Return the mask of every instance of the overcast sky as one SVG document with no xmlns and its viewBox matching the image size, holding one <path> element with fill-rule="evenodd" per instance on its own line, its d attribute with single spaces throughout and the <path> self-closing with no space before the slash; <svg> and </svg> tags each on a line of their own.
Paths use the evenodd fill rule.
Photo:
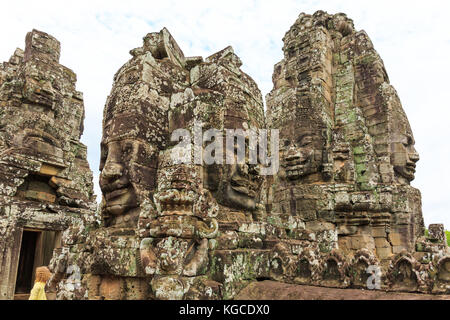
<svg viewBox="0 0 450 320">
<path fill-rule="evenodd" d="M 156 32 L 167 26 L 186 56 L 209 55 L 231 45 L 243 62 L 242 69 L 256 81 L 264 96 L 272 89 L 271 78 L 274 64 L 282 58 L 282 38 L 301 12 L 312 14 L 318 9 L 333 13 L 344 12 L 354 21 L 357 29 L 366 31 L 384 61 L 391 82 L 397 90 L 412 127 L 421 159 L 418 164 L 416 178 L 412 185 L 421 190 L 425 223 L 444 223 L 450 230 L 450 175 L 449 171 L 450 159 L 450 90 L 448 80 L 450 73 L 450 36 L 449 1 L 392 1 L 349 1 L 340 0 L 296 1 L 292 0 L 260 1 L 231 0 L 225 1 L 173 1 L 169 0 L 123 1 L 16 1 L 3 2 L 0 14 L 0 61 L 7 61 L 17 47 L 24 48 L 25 35 L 34 28 L 51 34 L 61 42 L 62 49 L 60 62 L 73 70 L 78 75 L 77 89 L 83 92 L 86 112 L 85 129 L 82 140 L 88 147 L 88 160 L 94 173 L 95 191 L 100 199 L 98 183 L 99 149 L 103 107 L 111 88 L 114 73 L 130 58 L 129 51 L 142 45 L 142 39 L 148 32 Z"/>
</svg>

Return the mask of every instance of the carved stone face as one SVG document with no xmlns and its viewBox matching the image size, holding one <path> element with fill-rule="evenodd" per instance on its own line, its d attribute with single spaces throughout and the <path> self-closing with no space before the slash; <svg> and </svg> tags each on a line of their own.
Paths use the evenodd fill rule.
<svg viewBox="0 0 450 320">
<path fill-rule="evenodd" d="M 250 142 L 248 137 L 245 137 L 245 159 L 242 163 L 238 163 L 237 153 L 235 153 L 235 164 L 231 164 L 224 165 L 224 170 L 223 185 L 225 186 L 224 191 L 224 202 L 228 204 L 228 206 L 251 211 L 255 210 L 256 206 L 259 201 L 260 188 L 264 177 L 260 175 L 260 168 L 261 164 L 251 164 L 249 157 L 250 150 L 249 146 Z M 235 140 L 235 152 L 240 148 Z"/>
<path fill-rule="evenodd" d="M 408 183 L 415 179 L 416 164 L 419 160 L 419 156 L 414 146 L 415 142 L 413 137 L 411 133 L 396 133 L 393 138 L 393 142 L 391 144 L 391 162 L 394 168 L 394 170 L 400 181 L 401 182 L 406 180 L 407 184 Z"/>
<path fill-rule="evenodd" d="M 31 155 L 35 155 L 39 157 L 52 163 L 60 164 L 63 166 L 63 162 L 64 154 L 60 144 L 58 140 L 52 135 L 41 130 L 37 129 L 26 129 L 15 135 L 14 141 L 14 147 L 22 149 L 20 152 L 30 153 Z"/>
<path fill-rule="evenodd" d="M 261 179 L 257 165 L 243 164 L 234 164 L 232 165 L 221 165 L 220 167 L 216 165 L 210 165 L 206 167 L 206 186 L 213 193 L 219 204 L 239 209 L 250 210 L 254 210 L 258 201 L 258 193 Z"/>
<path fill-rule="evenodd" d="M 101 147 L 102 152 L 100 166 L 101 173 L 100 178 L 100 187 L 104 196 L 105 204 L 105 213 L 111 216 L 116 216 L 125 214 L 132 209 L 138 207 L 154 188 L 156 183 L 157 152 L 157 148 L 149 144 L 136 139 L 128 138 L 110 140 L 108 143 L 103 143 Z"/>
<path fill-rule="evenodd" d="M 100 186 L 106 202 L 105 209 L 106 213 L 115 216 L 123 214 L 133 208 L 137 207 L 138 203 L 135 189 L 131 183 L 129 172 L 129 165 L 132 155 L 136 153 L 138 149 L 138 145 L 136 141 L 128 140 L 120 140 L 118 141 L 112 141 L 105 145 L 102 145 L 102 154 L 100 166 L 101 173 L 100 178 Z"/>
<path fill-rule="evenodd" d="M 280 145 L 282 157 L 282 165 L 286 173 L 286 178 L 290 180 L 297 180 L 314 173 L 319 172 L 322 161 L 322 154 L 324 147 L 324 143 L 322 138 L 319 133 L 308 130 L 303 130 L 299 129 L 288 136 L 283 136 Z"/>
<path fill-rule="evenodd" d="M 227 201 L 234 206 L 249 210 L 254 210 L 256 206 L 258 185 L 257 181 L 258 179 L 258 174 L 257 165 L 242 164 L 229 165 L 229 172 L 230 176 L 227 185 L 225 196 Z"/>
<path fill-rule="evenodd" d="M 182 265 L 189 245 L 189 241 L 183 239 L 179 239 L 171 237 L 167 237 L 160 241 L 157 246 L 157 255 L 159 258 L 160 269 L 160 273 L 165 274 L 176 274 L 181 272 L 183 265 Z"/>
<path fill-rule="evenodd" d="M 12 153 L 20 154 L 23 153 L 40 161 L 41 160 L 64 167 L 63 159 L 64 159 L 63 145 L 66 139 L 60 136 L 66 134 L 61 126 L 65 126 L 66 131 L 71 131 L 71 124 L 65 123 L 61 120 L 65 115 L 62 109 L 62 98 L 60 93 L 51 85 L 50 81 L 44 79 L 49 78 L 45 73 L 41 72 L 31 76 L 26 72 L 17 83 L 23 83 L 19 90 L 24 93 L 20 105 L 12 104 L 7 108 L 2 120 L 2 127 L 10 134 L 6 138 L 9 145 L 12 149 Z M 36 63 L 33 59 L 30 63 Z M 39 82 L 39 77 L 42 78 Z"/>
<path fill-rule="evenodd" d="M 211 191 L 219 204 L 233 208 L 254 211 L 259 200 L 259 194 L 263 178 L 260 174 L 260 164 L 250 164 L 249 155 L 249 139 L 247 135 L 242 141 L 245 141 L 245 161 L 238 161 L 237 151 L 239 147 L 236 139 L 234 147 L 234 164 L 227 164 L 224 157 L 224 163 L 220 164 L 206 165 L 204 185 Z M 231 124 L 230 127 L 234 126 L 239 128 L 241 124 Z M 226 146 L 226 139 L 224 136 L 223 145 Z"/>
<path fill-rule="evenodd" d="M 171 151 L 167 150 L 160 154 L 159 160 L 158 177 L 158 193 L 155 194 L 154 199 L 159 209 L 160 216 L 190 216 L 194 215 L 193 206 L 196 196 L 196 189 L 200 184 L 196 175 L 196 167 L 184 164 L 173 164 L 168 162 L 171 157 L 170 155 Z"/>
</svg>

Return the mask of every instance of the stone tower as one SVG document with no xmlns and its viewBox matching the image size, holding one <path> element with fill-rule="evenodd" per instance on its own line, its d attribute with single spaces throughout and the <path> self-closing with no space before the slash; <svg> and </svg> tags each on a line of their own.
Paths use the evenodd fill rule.
<svg viewBox="0 0 450 320">
<path fill-rule="evenodd" d="M 0 66 L 0 209 L 0 299 L 12 299 L 15 293 L 29 293 L 34 277 L 34 269 L 39 266 L 49 264 L 54 249 L 62 255 L 62 247 L 66 245 L 63 232 L 76 227 L 82 231 L 93 218 L 95 210 L 95 197 L 93 193 L 92 173 L 87 162 L 87 148 L 79 141 L 83 131 L 84 109 L 82 93 L 75 90 L 76 76 L 73 71 L 59 64 L 60 44 L 54 37 L 42 32 L 34 30 L 26 35 L 25 51 L 17 49 L 11 59 Z"/>
<path fill-rule="evenodd" d="M 433 257 L 438 260 L 448 250 L 444 241 L 438 241 L 424 252 L 422 243 L 425 239 L 420 191 L 410 186 L 419 156 L 414 147 L 414 139 L 410 126 L 395 89 L 391 86 L 383 62 L 365 32 L 355 30 L 352 20 L 344 14 L 331 15 L 319 10 L 313 16 L 302 13 L 284 37 L 284 59 L 275 66 L 273 77 L 274 88 L 267 96 L 268 126 L 280 129 L 280 144 L 281 170 L 274 178 L 271 216 L 279 216 L 282 220 L 297 219 L 301 227 L 290 230 L 292 239 L 309 242 L 308 253 L 291 258 L 300 261 L 300 282 L 346 287 L 350 284 L 364 286 L 368 276 L 364 270 L 370 265 L 381 265 L 385 274 L 396 271 L 404 260 L 407 266 L 409 280 L 401 281 L 393 276 L 389 279 L 393 287 L 411 290 L 430 290 L 418 276 L 420 268 L 428 268 L 417 261 L 427 261 Z M 317 251 L 324 263 L 321 268 L 314 267 Z M 293 244 L 288 241 L 286 250 L 292 252 Z"/>
<path fill-rule="evenodd" d="M 130 51 L 132 58 L 115 74 L 113 87 L 105 105 L 101 146 L 100 181 L 103 197 L 100 210 L 101 225 L 79 238 L 76 232 L 68 235 L 76 245 L 67 259 L 69 263 L 55 259 L 55 266 L 61 265 L 61 271 L 73 264 L 77 265 L 80 275 L 76 286 L 71 285 L 70 277 L 60 282 L 59 298 L 72 299 L 171 299 L 175 298 L 196 299 L 212 299 L 231 298 L 247 281 L 243 280 L 249 273 L 253 277 L 268 276 L 269 249 L 262 250 L 262 221 L 266 218 L 264 182 L 258 175 L 258 166 L 236 163 L 222 166 L 195 162 L 175 163 L 172 156 L 177 140 L 172 138 L 177 129 L 184 129 L 196 136 L 197 124 L 202 132 L 214 128 L 219 130 L 234 129 L 263 128 L 265 123 L 261 93 L 252 79 L 240 70 L 241 62 L 230 46 L 204 59 L 200 57 L 186 57 L 165 27 L 162 31 L 145 35 L 143 46 Z M 252 263 L 243 270 L 233 270 L 233 265 L 244 258 Z M 200 145 L 205 147 L 206 142 L 200 134 Z"/>
</svg>

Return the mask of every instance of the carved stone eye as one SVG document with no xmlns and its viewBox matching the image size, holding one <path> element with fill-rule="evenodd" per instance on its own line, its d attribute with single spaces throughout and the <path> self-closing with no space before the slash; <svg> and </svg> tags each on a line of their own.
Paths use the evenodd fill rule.
<svg viewBox="0 0 450 320">
<path fill-rule="evenodd" d="M 408 145 L 412 145 L 414 142 L 412 137 L 410 136 L 408 136 L 407 143 L 408 141 Z"/>
<path fill-rule="evenodd" d="M 102 171 L 104 167 L 106 160 L 108 156 L 108 148 L 104 145 L 102 145 L 101 148 L 101 157 L 99 166 L 99 170 Z"/>
<path fill-rule="evenodd" d="M 414 142 L 412 137 L 410 135 L 406 135 L 402 142 L 402 144 L 406 147 L 413 145 Z"/>
<path fill-rule="evenodd" d="M 298 145 L 301 147 L 306 146 L 312 143 L 312 137 L 310 135 L 306 135 L 301 137 L 300 138 L 298 141 Z"/>
<path fill-rule="evenodd" d="M 446 261 L 443 265 L 444 270 L 447 270 L 445 271 L 450 272 L 450 260 L 448 261 Z"/>
<path fill-rule="evenodd" d="M 402 142 L 403 146 L 408 147 L 410 145 L 409 140 L 410 139 L 407 139 Z"/>
<path fill-rule="evenodd" d="M 126 155 L 132 154 L 131 153 L 133 149 L 133 145 L 130 143 L 128 143 L 123 147 L 122 152 Z"/>
</svg>

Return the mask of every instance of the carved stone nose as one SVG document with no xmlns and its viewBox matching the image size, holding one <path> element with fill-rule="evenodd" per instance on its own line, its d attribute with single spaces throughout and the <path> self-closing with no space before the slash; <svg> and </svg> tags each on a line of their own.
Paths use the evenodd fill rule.
<svg viewBox="0 0 450 320">
<path fill-rule="evenodd" d="M 248 165 L 246 164 L 238 164 L 238 171 L 242 174 L 248 174 Z"/>
<path fill-rule="evenodd" d="M 107 162 L 101 174 L 103 178 L 108 179 L 118 178 L 118 177 L 122 176 L 123 172 L 123 166 L 120 164 L 119 163 Z"/>
<path fill-rule="evenodd" d="M 410 160 L 416 163 L 417 162 L 420 160 L 419 153 L 418 155 L 417 151 L 414 150 L 414 152 L 409 154 L 409 156 Z"/>
<path fill-rule="evenodd" d="M 255 175 L 259 175 L 260 171 L 260 169 L 258 165 L 254 165 L 250 164 L 249 167 L 249 174 Z"/>
</svg>

